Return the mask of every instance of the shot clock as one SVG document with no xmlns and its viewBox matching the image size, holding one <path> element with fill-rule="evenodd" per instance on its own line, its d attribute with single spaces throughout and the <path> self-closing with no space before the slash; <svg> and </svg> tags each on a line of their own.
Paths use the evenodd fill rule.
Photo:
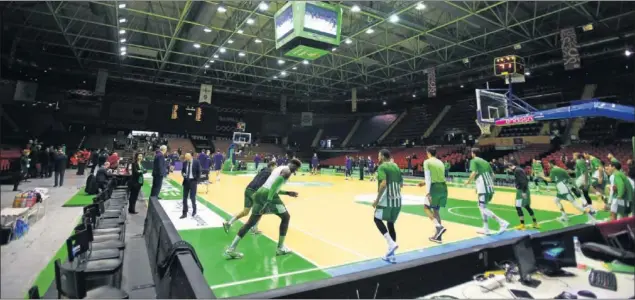
<svg viewBox="0 0 635 300">
<path fill-rule="evenodd" d="M 498 57 L 494 59 L 494 70 L 495 76 L 503 76 L 524 75 L 525 71 L 524 65 L 524 61 L 521 57 L 514 55 L 507 55 L 509 56 Z"/>
</svg>

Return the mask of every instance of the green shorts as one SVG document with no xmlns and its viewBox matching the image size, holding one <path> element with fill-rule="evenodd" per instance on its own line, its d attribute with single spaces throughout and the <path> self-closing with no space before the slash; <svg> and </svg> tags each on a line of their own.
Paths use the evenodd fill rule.
<svg viewBox="0 0 635 300">
<path fill-rule="evenodd" d="M 423 203 L 427 206 L 434 209 L 438 209 L 446 206 L 447 202 L 448 195 L 448 191 L 446 183 L 442 182 L 443 183 L 432 183 L 430 187 L 430 196 L 429 203 Z M 426 202 L 429 200 L 427 199 L 424 201 Z"/>
<path fill-rule="evenodd" d="M 401 208 L 402 207 L 380 207 L 378 206 L 375 210 L 375 215 L 374 213 L 375 218 L 385 221 L 394 223 L 397 221 Z"/>
<path fill-rule="evenodd" d="M 254 189 L 246 188 L 244 194 L 244 207 L 247 208 L 251 208 L 253 205 L 253 196 L 256 191 L 252 190 Z"/>
<path fill-rule="evenodd" d="M 531 203 L 531 196 L 529 190 L 525 192 L 524 193 L 527 196 L 523 198 L 523 191 L 519 190 L 516 191 L 515 206 L 518 207 L 530 207 Z"/>
<path fill-rule="evenodd" d="M 490 202 L 493 199 L 494 193 L 486 193 L 482 194 L 478 194 L 478 200 L 479 204 L 486 204 Z"/>
<path fill-rule="evenodd" d="M 572 201 L 576 198 L 574 194 L 572 193 L 570 188 L 569 185 L 563 182 L 558 182 L 556 185 L 556 197 L 559 199 L 563 200 Z"/>
<path fill-rule="evenodd" d="M 274 214 L 282 214 L 286 212 L 286 208 L 279 195 L 275 195 L 271 201 L 267 201 L 269 190 L 261 188 L 253 194 L 253 205 L 251 213 L 255 215 Z"/>
</svg>

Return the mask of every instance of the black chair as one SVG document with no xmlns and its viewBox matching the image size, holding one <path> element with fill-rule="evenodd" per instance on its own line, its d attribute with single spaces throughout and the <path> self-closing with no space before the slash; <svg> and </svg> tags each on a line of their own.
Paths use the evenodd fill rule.
<svg viewBox="0 0 635 300">
<path fill-rule="evenodd" d="M 86 222 L 86 232 L 88 232 L 89 240 L 91 243 L 91 249 L 95 250 L 114 249 L 118 249 L 122 250 L 125 249 L 125 243 L 122 238 L 121 239 L 119 235 L 113 234 L 101 235 L 97 240 L 92 232 L 92 224 Z"/>
<path fill-rule="evenodd" d="M 56 260 L 54 264 L 55 272 L 55 282 L 58 293 L 58 299 L 66 298 L 71 299 L 82 299 L 86 298 L 93 299 L 130 299 L 127 293 L 114 287 L 108 286 L 101 286 L 91 289 L 87 289 L 86 284 L 86 275 L 84 271 L 73 268 L 66 264 L 62 265 L 59 260 Z"/>
<path fill-rule="evenodd" d="M 91 249 L 90 238 L 90 234 L 85 226 L 82 230 L 76 230 L 74 234 L 66 240 L 67 250 L 67 254 L 70 262 L 74 261 L 77 258 L 87 261 L 93 261 L 105 259 L 122 259 L 122 251 L 116 248 L 97 250 Z"/>
<path fill-rule="evenodd" d="M 28 299 L 38 299 L 42 298 L 40 296 L 38 287 L 34 285 L 28 291 Z"/>
<path fill-rule="evenodd" d="M 104 285 L 119 287 L 121 283 L 121 272 L 123 265 L 123 257 L 117 258 L 106 258 L 94 260 L 88 258 L 93 255 L 99 255 L 103 257 L 112 256 L 113 254 L 108 252 L 121 249 L 110 247 L 102 249 L 96 249 L 93 247 L 97 244 L 90 243 L 90 232 L 86 230 L 73 235 L 67 243 L 68 255 L 68 267 L 83 271 L 86 275 L 86 286 L 88 289 Z M 108 249 L 112 250 L 99 253 L 98 251 L 103 251 Z"/>
</svg>

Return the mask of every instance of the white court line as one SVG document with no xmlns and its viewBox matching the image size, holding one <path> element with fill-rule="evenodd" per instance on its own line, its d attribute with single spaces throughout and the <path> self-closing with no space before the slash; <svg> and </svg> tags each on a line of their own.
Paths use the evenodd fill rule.
<svg viewBox="0 0 635 300">
<path fill-rule="evenodd" d="M 448 212 L 457 216 L 475 220 L 482 220 L 482 218 L 475 217 L 458 213 L 457 213 L 452 210 L 459 209 L 478 209 L 478 207 L 455 207 L 448 209 Z M 558 220 L 558 218 L 554 218 L 554 219 L 539 221 L 538 224 L 543 224 L 553 222 Z M 493 210 L 500 210 L 511 211 L 515 212 L 515 210 L 503 208 L 493 208 Z"/>
</svg>

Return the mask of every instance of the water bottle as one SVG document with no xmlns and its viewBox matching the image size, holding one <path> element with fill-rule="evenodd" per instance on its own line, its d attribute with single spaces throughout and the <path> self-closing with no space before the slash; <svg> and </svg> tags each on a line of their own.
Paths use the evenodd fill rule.
<svg viewBox="0 0 635 300">
<path fill-rule="evenodd" d="M 574 243 L 574 248 L 576 253 L 580 253 L 581 252 L 581 248 L 579 240 L 577 236 L 575 236 L 573 237 Z"/>
</svg>

